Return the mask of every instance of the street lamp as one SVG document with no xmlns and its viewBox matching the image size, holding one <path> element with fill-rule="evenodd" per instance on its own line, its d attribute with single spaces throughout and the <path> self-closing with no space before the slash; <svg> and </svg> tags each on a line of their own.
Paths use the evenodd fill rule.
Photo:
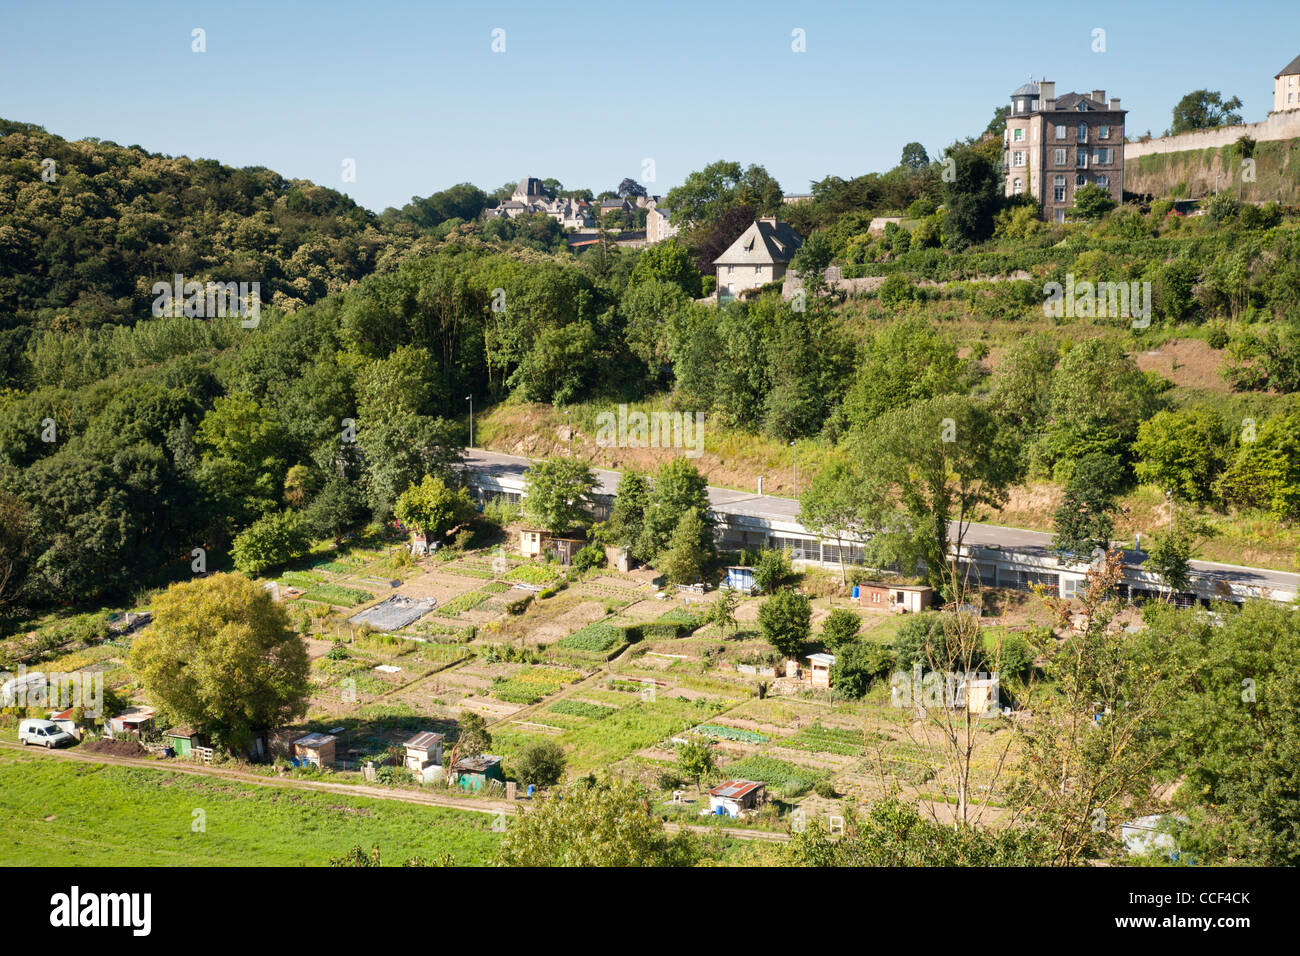
<svg viewBox="0 0 1300 956">
<path fill-rule="evenodd" d="M 473 403 L 472 394 L 465 397 L 469 403 L 469 447 L 473 448 Z"/>
<path fill-rule="evenodd" d="M 569 408 L 565 410 L 568 417 L 568 426 L 567 430 L 568 438 L 568 453 L 571 458 L 573 449 L 572 444 L 572 409 Z"/>
<path fill-rule="evenodd" d="M 795 441 L 790 441 L 789 444 L 794 450 L 793 455 L 793 471 L 794 497 L 798 498 L 797 467 L 797 446 Z"/>
</svg>

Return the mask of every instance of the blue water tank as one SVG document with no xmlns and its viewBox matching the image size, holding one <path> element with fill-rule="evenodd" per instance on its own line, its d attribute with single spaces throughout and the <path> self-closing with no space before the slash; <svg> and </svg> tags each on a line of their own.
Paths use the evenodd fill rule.
<svg viewBox="0 0 1300 956">
<path fill-rule="evenodd" d="M 530 798 L 534 796 L 535 792 L 535 785 L 530 784 L 527 788 L 527 794 Z"/>
<path fill-rule="evenodd" d="M 852 598 L 856 600 L 860 598 L 860 586 L 854 585 L 852 588 Z"/>
</svg>

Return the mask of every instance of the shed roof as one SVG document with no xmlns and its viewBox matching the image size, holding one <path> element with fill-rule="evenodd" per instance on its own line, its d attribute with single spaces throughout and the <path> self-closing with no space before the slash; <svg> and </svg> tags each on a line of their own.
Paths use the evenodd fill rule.
<svg viewBox="0 0 1300 956">
<path fill-rule="evenodd" d="M 455 772 L 483 773 L 502 762 L 502 756 L 486 754 L 480 754 L 459 758 L 451 769 Z"/>
<path fill-rule="evenodd" d="M 709 795 L 729 799 L 739 799 L 758 789 L 765 787 L 765 783 L 746 780 L 729 780 L 710 790 Z"/>
<path fill-rule="evenodd" d="M 336 736 L 318 733 L 311 733 L 295 741 L 295 745 L 300 745 L 306 747 L 315 749 L 335 741 Z"/>
<path fill-rule="evenodd" d="M 807 659 L 814 664 L 824 664 L 828 666 L 833 665 L 835 661 L 835 655 L 826 653 L 816 653 L 809 656 Z"/>
<path fill-rule="evenodd" d="M 442 742 L 445 734 L 427 731 L 417 734 L 413 737 L 404 743 L 405 747 L 411 749 L 421 749 L 426 750 L 431 749 L 434 745 Z"/>
</svg>

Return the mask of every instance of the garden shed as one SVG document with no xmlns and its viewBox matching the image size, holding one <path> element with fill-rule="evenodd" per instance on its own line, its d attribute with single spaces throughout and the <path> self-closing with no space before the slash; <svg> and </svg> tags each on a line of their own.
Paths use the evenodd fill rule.
<svg viewBox="0 0 1300 956">
<path fill-rule="evenodd" d="M 933 590 L 929 586 L 919 585 L 903 585 L 878 582 L 869 582 L 857 586 L 859 603 L 864 607 L 900 613 L 920 613 L 931 606 L 933 599 Z"/>
<path fill-rule="evenodd" d="M 830 671 L 836 659 L 835 655 L 827 653 L 815 653 L 808 657 L 810 664 L 809 678 L 812 687 L 816 688 L 829 689 L 830 685 Z"/>
<path fill-rule="evenodd" d="M 756 586 L 753 567 L 745 566 L 727 566 L 725 570 L 725 577 L 723 586 L 728 589 L 739 591 L 746 594 L 754 593 Z"/>
<path fill-rule="evenodd" d="M 709 790 L 710 812 L 719 815 L 726 815 L 734 818 L 739 816 L 742 811 L 756 808 L 765 798 L 765 783 L 746 780 L 729 780 Z"/>
<path fill-rule="evenodd" d="M 311 733 L 295 741 L 293 745 L 294 758 L 302 764 L 311 764 L 323 768 L 333 766 L 335 759 L 335 750 L 337 738 L 332 735 L 317 733 Z"/>
<path fill-rule="evenodd" d="M 405 763 L 408 768 L 417 774 L 421 774 L 428 765 L 440 765 L 442 761 L 442 749 L 444 734 L 424 730 L 403 743 L 405 750 Z"/>
<path fill-rule="evenodd" d="M 170 746 L 178 757 L 185 757 L 190 756 L 194 748 L 206 746 L 206 739 L 187 725 L 181 725 L 165 732 L 164 736 L 168 746 Z"/>
<path fill-rule="evenodd" d="M 501 767 L 502 757 L 488 754 L 480 754 L 459 759 L 451 768 L 451 778 L 454 784 L 465 790 L 481 790 L 488 786 L 490 781 L 496 781 L 504 784 L 504 775 Z"/>
</svg>

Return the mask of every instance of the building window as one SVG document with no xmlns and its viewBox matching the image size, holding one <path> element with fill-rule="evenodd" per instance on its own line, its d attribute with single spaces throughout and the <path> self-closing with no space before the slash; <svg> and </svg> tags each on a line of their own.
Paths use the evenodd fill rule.
<svg viewBox="0 0 1300 956">
<path fill-rule="evenodd" d="M 1031 111 L 1037 111 L 1039 108 L 1039 99 L 1032 99 L 1030 107 Z"/>
<path fill-rule="evenodd" d="M 1087 181 L 1085 176 L 1081 174 L 1076 176 L 1076 187 L 1083 187 Z"/>
<path fill-rule="evenodd" d="M 1022 141 L 1024 137 L 1024 132 L 1023 128 L 1016 128 L 1013 133 L 1013 137 L 1015 141 Z"/>
<path fill-rule="evenodd" d="M 728 265 L 727 268 L 727 272 L 730 276 L 730 274 L 734 274 L 734 265 Z"/>
<path fill-rule="evenodd" d="M 1054 178 L 1054 201 L 1059 202 L 1065 201 L 1065 194 L 1066 190 L 1065 183 L 1065 176 L 1057 174 Z"/>
<path fill-rule="evenodd" d="M 1014 179 L 1013 186 L 1013 192 L 1016 196 L 1022 194 L 1023 190 L 1023 184 L 1021 179 L 1017 177 Z"/>
<path fill-rule="evenodd" d="M 1103 125 L 1098 128 L 1098 138 L 1104 140 L 1109 138 L 1109 125 Z"/>
<path fill-rule="evenodd" d="M 1109 177 L 1106 175 L 1099 175 L 1097 178 L 1097 186 L 1104 188 L 1109 188 Z"/>
<path fill-rule="evenodd" d="M 1081 112 L 1087 111 L 1087 106 L 1086 102 L 1081 101 L 1078 105 L 1077 110 Z"/>
<path fill-rule="evenodd" d="M 1013 154 L 1013 166 L 1021 167 L 1025 165 L 1024 158 L 1024 153 L 1021 151 L 1015 151 Z"/>
<path fill-rule="evenodd" d="M 1077 130 L 1077 142 L 1087 142 L 1087 124 L 1079 123 Z"/>
<path fill-rule="evenodd" d="M 1055 221 L 1058 223 L 1065 223 L 1065 209 L 1056 209 L 1055 212 Z"/>
<path fill-rule="evenodd" d="M 1067 130 L 1065 125 L 1056 125 L 1055 130 L 1055 138 L 1058 140 L 1064 140 L 1067 136 Z"/>
<path fill-rule="evenodd" d="M 1058 166 L 1064 166 L 1066 163 L 1066 150 L 1063 148 L 1058 148 L 1054 150 L 1054 164 Z"/>
<path fill-rule="evenodd" d="M 1078 149 L 1076 156 L 1076 167 L 1081 169 L 1088 167 L 1088 157 L 1086 149 Z"/>
<path fill-rule="evenodd" d="M 756 276 L 761 276 L 762 271 L 762 267 L 757 264 L 754 268 L 754 272 Z"/>
</svg>

